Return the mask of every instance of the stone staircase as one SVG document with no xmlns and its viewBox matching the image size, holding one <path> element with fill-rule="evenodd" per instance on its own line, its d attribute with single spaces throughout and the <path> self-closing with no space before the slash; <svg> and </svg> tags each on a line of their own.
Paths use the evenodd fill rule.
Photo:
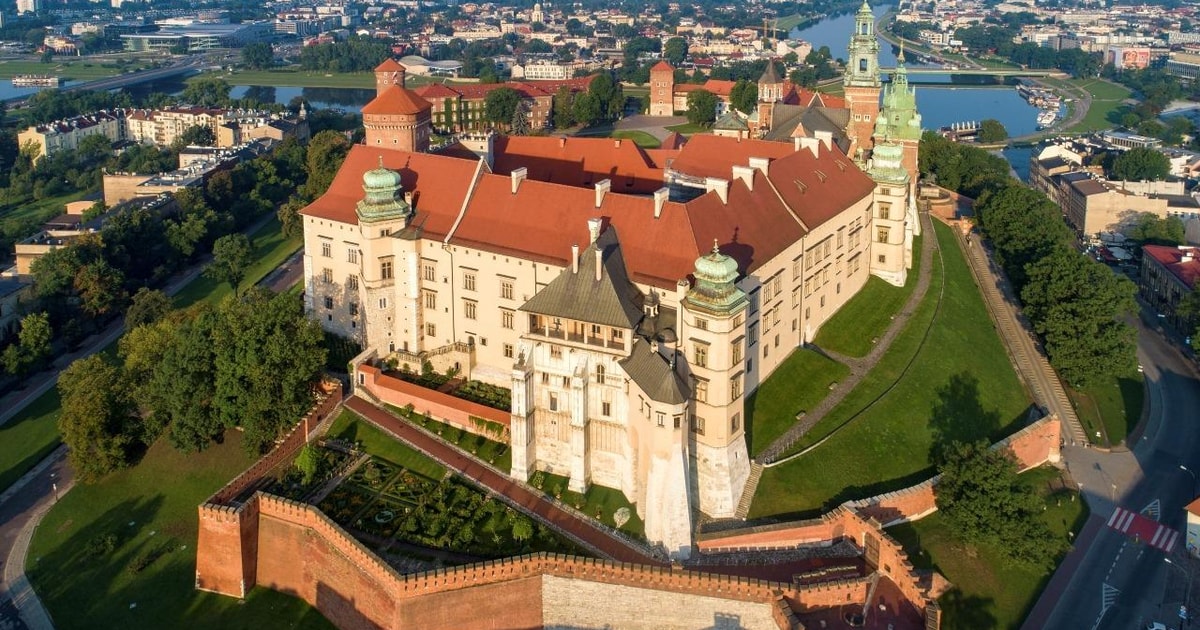
<svg viewBox="0 0 1200 630">
<path fill-rule="evenodd" d="M 742 494 L 735 512 L 735 517 L 742 520 L 746 519 L 761 476 L 764 469 L 763 465 L 752 459 L 751 470 Z"/>
</svg>

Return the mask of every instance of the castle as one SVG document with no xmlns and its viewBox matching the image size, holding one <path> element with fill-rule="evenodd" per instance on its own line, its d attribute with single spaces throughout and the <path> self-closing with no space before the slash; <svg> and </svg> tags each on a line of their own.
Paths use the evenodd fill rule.
<svg viewBox="0 0 1200 630">
<path fill-rule="evenodd" d="M 480 136 L 430 152 L 431 105 L 404 85 L 404 73 L 386 62 L 377 70 L 377 97 L 364 108 L 365 144 L 353 147 L 328 191 L 304 210 L 306 309 L 327 330 L 360 341 L 367 349 L 415 368 L 430 359 L 456 367 L 463 376 L 511 388 L 511 476 L 524 480 L 539 470 L 569 477 L 572 491 L 596 484 L 619 489 L 636 505 L 648 538 L 681 559 L 692 550 L 695 512 L 718 518 L 733 517 L 751 469 L 744 432 L 747 397 L 799 346 L 812 340 L 819 328 L 874 275 L 896 284 L 904 284 L 918 224 L 912 198 L 921 121 L 902 71 L 879 107 L 881 89 L 872 16 L 863 10 L 851 45 L 843 128 L 834 130 L 798 121 L 787 140 L 700 135 L 646 150 L 622 139 Z M 777 77 L 765 76 L 771 87 L 760 91 L 759 121 L 779 120 L 785 86 Z"/>
</svg>

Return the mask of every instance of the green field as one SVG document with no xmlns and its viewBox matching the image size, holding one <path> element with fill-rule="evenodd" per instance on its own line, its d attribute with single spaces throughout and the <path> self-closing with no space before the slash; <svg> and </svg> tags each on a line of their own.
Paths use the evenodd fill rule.
<svg viewBox="0 0 1200 630">
<path fill-rule="evenodd" d="M 831 385 L 845 378 L 850 370 L 844 365 L 808 349 L 798 348 L 746 399 L 746 434 L 751 456 L 757 456 L 760 452 L 797 422 L 797 414 L 801 411 L 811 409 L 829 394 Z"/>
<path fill-rule="evenodd" d="M 710 127 L 691 123 L 685 123 L 683 124 L 666 127 L 667 131 L 672 131 L 684 135 L 691 135 L 697 133 L 706 133 L 710 131 Z"/>
<path fill-rule="evenodd" d="M 1122 106 L 1123 101 L 1131 97 L 1131 91 L 1123 86 L 1099 79 L 1058 79 L 1046 78 L 1038 80 L 1058 89 L 1074 100 L 1069 106 L 1073 113 L 1083 93 L 1090 94 L 1092 99 L 1090 106 L 1082 121 L 1062 131 L 1070 133 L 1086 133 L 1111 128 L 1119 124 L 1111 120 Z"/>
<path fill-rule="evenodd" d="M 61 442 L 56 424 L 59 413 L 59 396 L 57 388 L 53 388 L 35 400 L 24 410 L 0 428 L 0 492 L 23 475 Z M 250 268 L 242 285 L 243 289 L 253 285 L 299 248 L 299 239 L 283 239 L 277 220 L 273 218 L 253 235 L 255 262 Z M 201 275 L 186 286 L 175 298 L 176 307 L 184 307 L 202 300 L 213 305 L 231 292 L 229 286 Z M 114 344 L 103 350 L 111 353 Z"/>
<path fill-rule="evenodd" d="M 23 239 L 37 232 L 45 222 L 65 212 L 65 204 L 86 197 L 88 192 L 76 192 L 37 200 L 26 199 L 19 202 L 0 204 L 0 233 L 15 240 Z M 11 251 L 0 253 L 0 260 L 12 257 Z"/>
<path fill-rule="evenodd" d="M 851 393 L 809 432 L 791 451 L 796 452 L 830 434 L 841 424 L 846 426 L 811 453 L 764 471 L 749 516 L 814 515 L 852 498 L 860 498 L 911 485 L 931 475 L 930 455 L 935 446 L 954 440 L 997 439 L 1012 432 L 1025 419 L 1029 401 L 1008 360 L 969 269 L 949 228 L 935 221 L 935 231 L 944 257 L 944 270 L 935 254 L 931 287 L 904 330 L 878 364 Z M 920 344 L 928 328 L 928 340 Z"/>
<path fill-rule="evenodd" d="M 940 513 L 935 513 L 918 521 L 889 528 L 888 532 L 903 544 L 913 565 L 919 569 L 936 569 L 956 587 L 939 599 L 944 615 L 942 627 L 947 630 L 975 630 L 983 628 L 1018 628 L 1047 584 L 1052 574 L 1007 561 L 995 548 L 985 545 L 966 545 L 959 541 Z M 1063 483 L 1056 468 L 1043 467 L 1026 472 L 1022 476 L 1045 500 L 1044 518 L 1053 532 L 1069 540 L 1069 532 L 1077 533 L 1087 518 L 1086 507 L 1076 492 Z"/>
<path fill-rule="evenodd" d="M 615 138 L 632 140 L 637 145 L 644 148 L 658 148 L 661 144 L 657 138 L 647 132 L 636 130 L 616 130 L 611 133 L 610 137 Z"/>
<path fill-rule="evenodd" d="M 844 305 L 820 328 L 814 342 L 817 347 L 852 357 L 862 357 L 867 355 L 875 345 L 875 340 L 883 335 L 914 290 L 920 274 L 921 247 L 922 237 L 915 237 L 913 251 L 914 267 L 909 271 L 904 287 L 897 287 L 871 275 L 864 287 Z"/>
<path fill-rule="evenodd" d="M 258 588 L 242 603 L 233 598 L 195 591 L 195 551 L 197 532 L 197 505 L 254 461 L 242 449 L 240 432 L 228 431 L 225 441 L 197 454 L 177 451 L 161 438 L 133 468 L 111 474 L 94 485 L 80 485 L 62 497 L 36 530 L 27 563 L 28 574 L 58 628 L 96 628 L 98 623 L 110 628 L 291 628 L 324 629 L 333 627 L 320 614 L 296 598 Z M 115 538 L 115 546 L 110 552 L 98 543 L 108 534 Z"/>
<path fill-rule="evenodd" d="M 1120 445 L 1134 429 L 1141 417 L 1144 398 L 1143 374 L 1135 373 L 1119 377 L 1105 377 L 1080 390 L 1067 388 L 1067 393 L 1091 443 L 1105 447 Z"/>
</svg>

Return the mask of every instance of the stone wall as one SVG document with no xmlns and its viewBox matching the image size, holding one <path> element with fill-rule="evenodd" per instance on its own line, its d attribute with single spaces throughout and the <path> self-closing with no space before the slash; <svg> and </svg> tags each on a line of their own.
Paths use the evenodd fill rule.
<svg viewBox="0 0 1200 630">
<path fill-rule="evenodd" d="M 400 408 L 412 403 L 415 413 L 429 413 L 431 417 L 465 431 L 492 439 L 507 442 L 511 418 L 510 412 L 500 410 L 419 386 L 385 374 L 378 368 L 365 363 L 357 365 L 356 385 L 384 403 Z M 503 435 L 490 434 L 480 425 L 473 421 L 472 417 L 480 418 L 504 426 Z"/>
</svg>

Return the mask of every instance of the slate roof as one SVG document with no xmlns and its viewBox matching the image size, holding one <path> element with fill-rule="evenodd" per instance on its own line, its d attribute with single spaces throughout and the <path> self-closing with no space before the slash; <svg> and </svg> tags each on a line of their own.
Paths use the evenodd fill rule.
<svg viewBox="0 0 1200 630">
<path fill-rule="evenodd" d="M 850 144 L 844 130 L 848 124 L 850 116 L 848 109 L 822 107 L 818 106 L 776 105 L 772 110 L 772 120 L 770 128 L 764 139 L 771 141 L 787 141 L 796 135 L 797 127 L 805 132 L 799 135 L 811 136 L 816 131 L 827 131 L 831 133 L 838 146 L 845 152 Z"/>
<path fill-rule="evenodd" d="M 609 225 L 581 254 L 578 273 L 565 271 L 520 307 L 522 311 L 621 328 L 635 329 L 642 318 L 642 295 L 628 277 L 615 228 Z M 596 279 L 596 249 L 601 252 L 601 279 Z"/>
<path fill-rule="evenodd" d="M 635 340 L 630 356 L 619 361 L 620 365 L 635 383 L 652 399 L 658 402 L 673 404 L 682 404 L 690 398 L 690 388 L 682 376 L 672 369 L 668 361 L 651 347 L 651 343 L 641 340 Z"/>
</svg>

